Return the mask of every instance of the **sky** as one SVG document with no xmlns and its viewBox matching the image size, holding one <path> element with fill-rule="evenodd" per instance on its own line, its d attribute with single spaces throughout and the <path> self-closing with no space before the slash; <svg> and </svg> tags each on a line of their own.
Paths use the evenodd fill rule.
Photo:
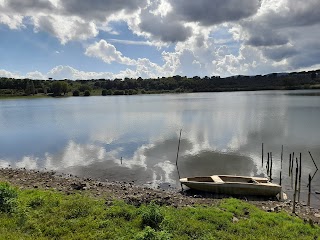
<svg viewBox="0 0 320 240">
<path fill-rule="evenodd" d="M 131 77 L 154 78 L 178 75 L 191 77 L 196 76 L 212 76 L 251 75 L 319 69 L 320 65 L 320 0 L 146 0 L 0 0 L 0 77 L 43 79 L 97 79 L 104 78 L 109 79 Z"/>
</svg>

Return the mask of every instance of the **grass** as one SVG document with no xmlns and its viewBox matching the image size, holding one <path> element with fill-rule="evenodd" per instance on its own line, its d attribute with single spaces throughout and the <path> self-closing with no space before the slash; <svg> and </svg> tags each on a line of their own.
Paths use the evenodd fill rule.
<svg viewBox="0 0 320 240">
<path fill-rule="evenodd" d="M 217 206 L 202 206 L 178 208 L 164 206 L 160 207 L 153 203 L 137 207 L 115 200 L 112 205 L 106 205 L 103 198 L 95 198 L 82 194 L 66 195 L 62 193 L 53 191 L 35 189 L 33 190 L 15 190 L 18 196 L 12 195 L 16 204 L 11 212 L 0 211 L 0 239 L 133 239 L 140 240 L 153 239 L 157 240 L 172 239 L 288 239 L 316 239 L 320 234 L 320 226 L 311 226 L 300 219 L 284 213 L 268 213 L 240 200 L 232 199 L 225 199 Z M 233 222 L 235 216 L 239 221 Z"/>
</svg>

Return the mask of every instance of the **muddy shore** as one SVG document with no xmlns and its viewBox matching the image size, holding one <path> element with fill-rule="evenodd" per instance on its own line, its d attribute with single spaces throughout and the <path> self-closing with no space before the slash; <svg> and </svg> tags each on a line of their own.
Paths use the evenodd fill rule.
<svg viewBox="0 0 320 240">
<path fill-rule="evenodd" d="M 75 176 L 55 173 L 56 172 L 46 172 L 22 169 L 0 168 L 0 181 L 4 182 L 8 182 L 13 185 L 22 189 L 52 189 L 67 194 L 73 194 L 77 192 L 84 192 L 97 197 L 103 197 L 107 205 L 112 203 L 113 199 L 123 200 L 128 203 L 138 206 L 142 204 L 154 201 L 161 205 L 168 205 L 176 207 L 199 205 L 217 205 L 222 199 L 230 196 L 215 195 L 191 191 L 186 191 L 182 192 L 178 190 L 171 189 L 167 190 L 155 189 L 135 185 L 134 182 L 110 182 L 106 181 L 102 182 L 88 178 L 80 178 Z M 265 211 L 270 212 L 276 212 L 285 211 L 292 215 L 292 200 L 279 201 L 276 199 L 265 199 L 249 197 L 241 197 L 240 199 L 247 201 Z M 296 209 L 295 215 L 312 224 L 320 224 L 320 210 L 298 203 Z"/>
</svg>

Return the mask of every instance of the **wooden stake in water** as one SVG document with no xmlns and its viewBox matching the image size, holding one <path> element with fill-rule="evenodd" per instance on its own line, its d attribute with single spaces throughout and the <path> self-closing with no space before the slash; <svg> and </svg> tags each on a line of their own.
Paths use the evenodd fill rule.
<svg viewBox="0 0 320 240">
<path fill-rule="evenodd" d="M 182 128 L 180 131 L 178 146 L 176 160 L 176 166 L 178 174 L 179 180 L 179 182 L 181 178 L 180 175 L 178 165 L 178 161 L 180 146 L 181 140 Z M 183 187 L 181 182 L 180 181 L 182 191 L 183 191 Z"/>
<path fill-rule="evenodd" d="M 289 160 L 289 176 L 291 176 L 291 155 L 290 153 Z"/>
<path fill-rule="evenodd" d="M 291 168 L 291 188 L 293 188 L 293 173 L 294 159 L 294 151 L 292 155 Z"/>
<path fill-rule="evenodd" d="M 295 213 L 296 203 L 297 188 L 298 174 L 298 170 L 299 172 L 298 167 L 298 158 L 296 161 L 296 168 L 295 181 L 294 196 L 293 209 L 292 213 Z"/>
<path fill-rule="evenodd" d="M 294 151 L 292 155 L 292 159 L 291 172 L 291 176 L 293 174 L 294 160 L 295 159 L 294 156 Z"/>
<path fill-rule="evenodd" d="M 268 151 L 267 156 L 267 161 L 266 165 L 267 177 L 269 177 L 269 158 L 270 156 Z"/>
<path fill-rule="evenodd" d="M 120 160 L 121 162 L 121 166 L 122 164 L 122 156 Z"/>
<path fill-rule="evenodd" d="M 307 205 L 310 206 L 310 205 L 311 199 L 310 201 L 311 195 L 311 181 L 312 179 L 310 174 L 309 173 L 308 184 L 308 200 Z"/>
<path fill-rule="evenodd" d="M 299 179 L 298 194 L 298 202 L 300 202 L 300 198 L 301 186 L 301 182 L 302 168 L 302 156 L 300 152 L 299 170 Z"/>
<path fill-rule="evenodd" d="M 270 152 L 270 163 L 271 161 L 270 166 L 270 171 L 269 172 L 271 182 L 273 180 L 272 177 L 272 171 L 273 165 L 272 152 Z"/>
<path fill-rule="evenodd" d="M 264 158 L 263 160 L 264 156 L 264 144 L 262 142 L 262 166 L 263 168 Z"/>
<path fill-rule="evenodd" d="M 282 176 L 283 162 L 283 146 L 282 144 L 281 155 L 281 163 L 280 178 L 280 182 L 279 184 L 281 187 L 282 183 Z"/>
</svg>

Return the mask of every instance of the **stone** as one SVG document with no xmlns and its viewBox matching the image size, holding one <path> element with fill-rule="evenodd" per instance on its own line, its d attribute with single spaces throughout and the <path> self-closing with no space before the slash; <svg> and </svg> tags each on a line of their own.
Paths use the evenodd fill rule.
<svg viewBox="0 0 320 240">
<path fill-rule="evenodd" d="M 239 219 L 235 217 L 233 217 L 232 222 L 235 223 L 239 222 Z"/>
<path fill-rule="evenodd" d="M 316 213 L 313 215 L 318 218 L 320 218 L 320 214 Z"/>
</svg>

